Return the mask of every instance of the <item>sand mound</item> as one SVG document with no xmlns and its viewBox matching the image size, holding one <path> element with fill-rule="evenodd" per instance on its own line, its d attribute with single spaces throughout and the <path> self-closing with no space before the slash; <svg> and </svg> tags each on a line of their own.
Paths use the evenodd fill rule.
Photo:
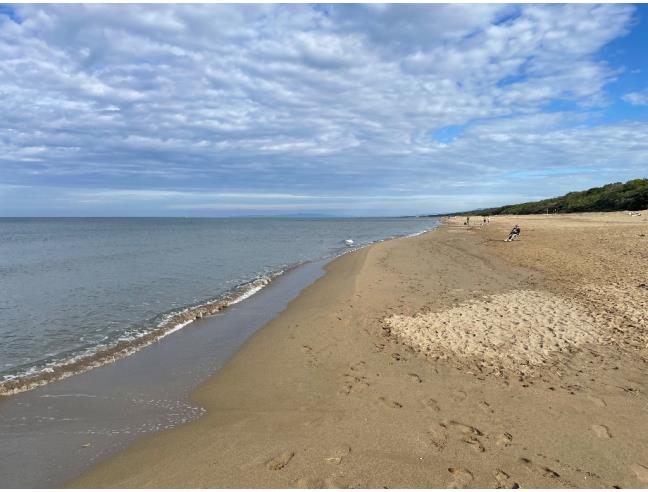
<svg viewBox="0 0 648 492">
<path fill-rule="evenodd" d="M 594 318 L 579 305 L 566 299 L 544 292 L 522 290 L 493 296 L 454 307 L 445 311 L 407 316 L 395 315 L 385 320 L 392 333 L 413 348 L 439 359 L 459 359 L 470 360 L 481 370 L 486 372 L 532 374 L 537 366 L 560 365 L 567 355 L 585 344 L 599 342 L 602 331 Z"/>
</svg>

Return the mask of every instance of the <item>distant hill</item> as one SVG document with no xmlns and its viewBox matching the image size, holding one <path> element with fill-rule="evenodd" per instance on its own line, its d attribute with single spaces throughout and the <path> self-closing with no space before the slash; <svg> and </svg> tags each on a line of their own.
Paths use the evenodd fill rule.
<svg viewBox="0 0 648 492">
<path fill-rule="evenodd" d="M 462 215 L 478 215 L 531 214 L 554 213 L 597 212 L 622 211 L 626 210 L 631 211 L 648 209 L 648 179 L 635 179 L 624 183 L 614 183 L 578 192 L 571 192 L 563 196 L 538 201 L 463 212 Z"/>
</svg>

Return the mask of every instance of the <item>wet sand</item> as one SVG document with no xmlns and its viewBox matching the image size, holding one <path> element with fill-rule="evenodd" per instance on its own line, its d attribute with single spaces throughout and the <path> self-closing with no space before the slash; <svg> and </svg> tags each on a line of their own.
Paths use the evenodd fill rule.
<svg viewBox="0 0 648 492">
<path fill-rule="evenodd" d="M 544 487 L 648 487 L 648 213 L 638 217 L 613 213 L 552 216 L 495 217 L 486 227 L 465 227 L 462 219 L 450 219 L 443 228 L 417 237 L 380 243 L 339 258 L 326 267 L 327 274 L 302 292 L 283 313 L 250 338 L 223 369 L 196 390 L 191 398 L 208 412 L 192 423 L 144 438 L 73 482 L 76 487 L 372 487 Z M 521 240 L 509 243 L 503 241 L 514 222 L 522 227 Z"/>
<path fill-rule="evenodd" d="M 126 358 L 22 393 L 0 398 L 0 488 L 34 488 L 59 487 L 144 435 L 175 427 L 197 418 L 204 413 L 204 409 L 188 400 L 188 394 L 221 368 L 253 332 L 278 315 L 299 292 L 324 274 L 322 269 L 327 259 L 304 264 L 287 272 L 256 294 L 212 316 L 200 319 Z"/>
</svg>

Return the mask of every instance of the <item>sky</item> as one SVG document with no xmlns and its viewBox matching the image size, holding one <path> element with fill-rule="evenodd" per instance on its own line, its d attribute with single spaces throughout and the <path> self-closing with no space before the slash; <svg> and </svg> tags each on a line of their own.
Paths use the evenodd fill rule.
<svg viewBox="0 0 648 492">
<path fill-rule="evenodd" d="M 215 216 L 317 214 L 361 216 L 443 213 L 534 200 L 648 175 L 648 5 L 608 4 L 295 5 L 124 4 L 48 5 L 0 5 L 0 216 Z"/>
</svg>

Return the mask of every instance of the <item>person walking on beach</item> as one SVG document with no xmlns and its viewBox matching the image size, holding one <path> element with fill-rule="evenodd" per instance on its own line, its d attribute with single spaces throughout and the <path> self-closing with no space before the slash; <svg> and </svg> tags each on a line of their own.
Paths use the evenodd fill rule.
<svg viewBox="0 0 648 492">
<path fill-rule="evenodd" d="M 521 230 L 519 226 L 517 225 L 515 225 L 513 229 L 511 231 L 506 241 L 511 241 L 519 237 Z"/>
</svg>

